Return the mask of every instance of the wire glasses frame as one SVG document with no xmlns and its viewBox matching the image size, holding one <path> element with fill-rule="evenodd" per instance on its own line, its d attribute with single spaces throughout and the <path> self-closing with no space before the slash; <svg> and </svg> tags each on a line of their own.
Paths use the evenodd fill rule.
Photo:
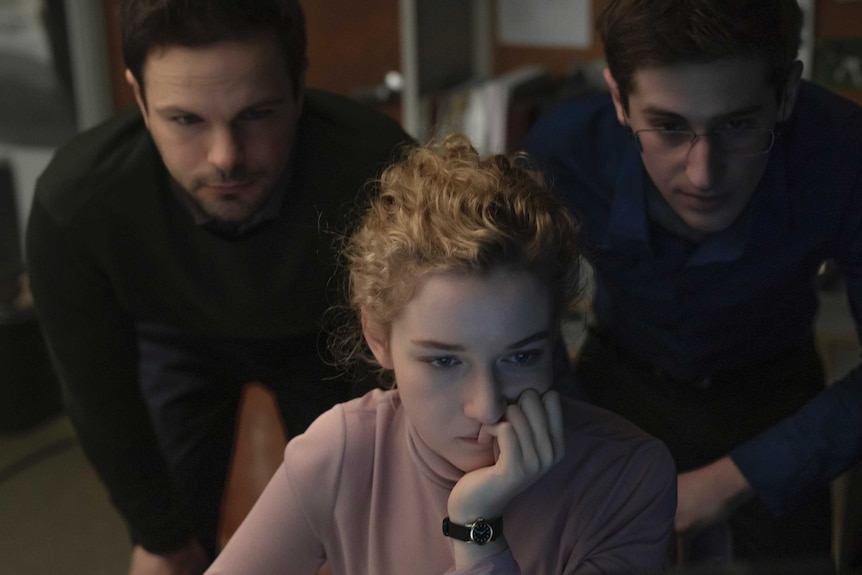
<svg viewBox="0 0 862 575">
<path fill-rule="evenodd" d="M 765 154 L 770 151 L 780 130 L 776 129 L 755 128 L 735 129 L 720 129 L 704 134 L 700 134 L 686 130 L 667 130 L 659 128 L 633 131 L 632 135 L 641 153 L 659 156 L 679 153 L 684 149 L 689 152 L 698 138 L 710 138 L 713 144 L 719 152 L 727 156 L 737 157 L 754 156 Z"/>
</svg>

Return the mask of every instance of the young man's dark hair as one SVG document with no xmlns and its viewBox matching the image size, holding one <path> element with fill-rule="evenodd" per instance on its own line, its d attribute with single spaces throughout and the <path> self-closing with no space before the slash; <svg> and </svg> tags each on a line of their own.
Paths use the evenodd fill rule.
<svg viewBox="0 0 862 575">
<path fill-rule="evenodd" d="M 681 538 L 681 556 L 757 562 L 820 563 L 832 570 L 829 480 L 862 458 L 862 364 L 824 389 L 824 374 L 815 332 L 818 297 L 815 280 L 823 260 L 834 260 L 842 271 L 857 330 L 862 331 L 862 115 L 861 107 L 802 78 L 803 63 L 797 59 L 803 13 L 795 0 L 608 0 L 596 23 L 605 47 L 607 92 L 567 102 L 534 125 L 523 146 L 546 169 L 556 191 L 580 217 L 582 238 L 596 277 L 590 324 L 574 365 L 578 391 L 594 403 L 624 416 L 668 445 L 680 472 L 675 527 Z"/>
<path fill-rule="evenodd" d="M 626 105 L 636 71 L 685 62 L 703 62 L 737 57 L 742 58 L 763 57 L 767 65 L 769 84 L 778 87 L 784 83 L 791 65 L 796 59 L 801 39 L 802 13 L 796 0 L 612 0 L 599 15 L 597 25 L 604 47 L 607 64 L 618 85 L 622 99 Z"/>
<path fill-rule="evenodd" d="M 307 40 L 304 13 L 296 0 L 216 0 L 203 3 L 196 0 L 119 0 L 122 30 L 122 52 L 127 67 L 143 88 L 142 68 L 151 50 L 169 46 L 199 47 L 230 40 L 245 40 L 267 32 L 273 33 L 282 46 L 295 94 L 299 93 L 307 63 Z"/>
</svg>

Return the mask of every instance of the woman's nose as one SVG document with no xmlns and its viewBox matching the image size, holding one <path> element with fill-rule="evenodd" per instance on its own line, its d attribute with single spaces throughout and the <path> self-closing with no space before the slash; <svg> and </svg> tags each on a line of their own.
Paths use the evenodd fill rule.
<svg viewBox="0 0 862 575">
<path fill-rule="evenodd" d="M 500 420 L 504 415 L 507 403 L 502 391 L 502 386 L 498 376 L 493 369 L 483 369 L 476 371 L 470 379 L 465 390 L 464 408 L 465 414 L 474 419 L 483 423 L 494 423 Z"/>
</svg>

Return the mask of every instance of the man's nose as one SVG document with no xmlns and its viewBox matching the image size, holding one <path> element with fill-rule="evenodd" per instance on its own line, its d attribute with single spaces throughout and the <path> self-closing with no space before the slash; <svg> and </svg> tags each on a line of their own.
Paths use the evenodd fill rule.
<svg viewBox="0 0 862 575">
<path fill-rule="evenodd" d="M 507 402 L 502 391 L 502 386 L 498 375 L 493 368 L 476 369 L 466 386 L 464 404 L 465 414 L 474 419 L 483 423 L 495 423 L 502 418 L 506 410 Z"/>
<path fill-rule="evenodd" d="M 241 143 L 237 133 L 231 126 L 216 128 L 212 135 L 208 155 L 208 161 L 220 171 L 226 174 L 231 172 L 233 168 L 242 162 L 242 158 L 243 152 Z"/>
<path fill-rule="evenodd" d="M 692 143 L 686 159 L 686 174 L 689 180 L 698 190 L 707 191 L 715 187 L 720 179 L 724 169 L 724 162 L 718 146 L 712 141 L 708 135 L 698 135 Z"/>
</svg>

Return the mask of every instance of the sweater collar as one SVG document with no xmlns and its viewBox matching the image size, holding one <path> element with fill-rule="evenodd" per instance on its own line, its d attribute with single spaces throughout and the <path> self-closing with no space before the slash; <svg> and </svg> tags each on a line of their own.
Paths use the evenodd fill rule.
<svg viewBox="0 0 862 575">
<path fill-rule="evenodd" d="M 614 190 L 606 235 L 604 239 L 605 244 L 616 249 L 652 254 L 652 249 L 647 201 L 647 186 L 652 186 L 636 146 L 630 145 L 624 152 Z M 783 179 L 783 165 L 774 149 L 767 168 L 747 206 L 733 224 L 720 232 L 708 236 L 691 255 L 686 265 L 693 266 L 734 261 L 741 257 L 750 239 L 753 204 L 761 202 L 762 188 L 774 186 L 776 180 Z"/>
</svg>

